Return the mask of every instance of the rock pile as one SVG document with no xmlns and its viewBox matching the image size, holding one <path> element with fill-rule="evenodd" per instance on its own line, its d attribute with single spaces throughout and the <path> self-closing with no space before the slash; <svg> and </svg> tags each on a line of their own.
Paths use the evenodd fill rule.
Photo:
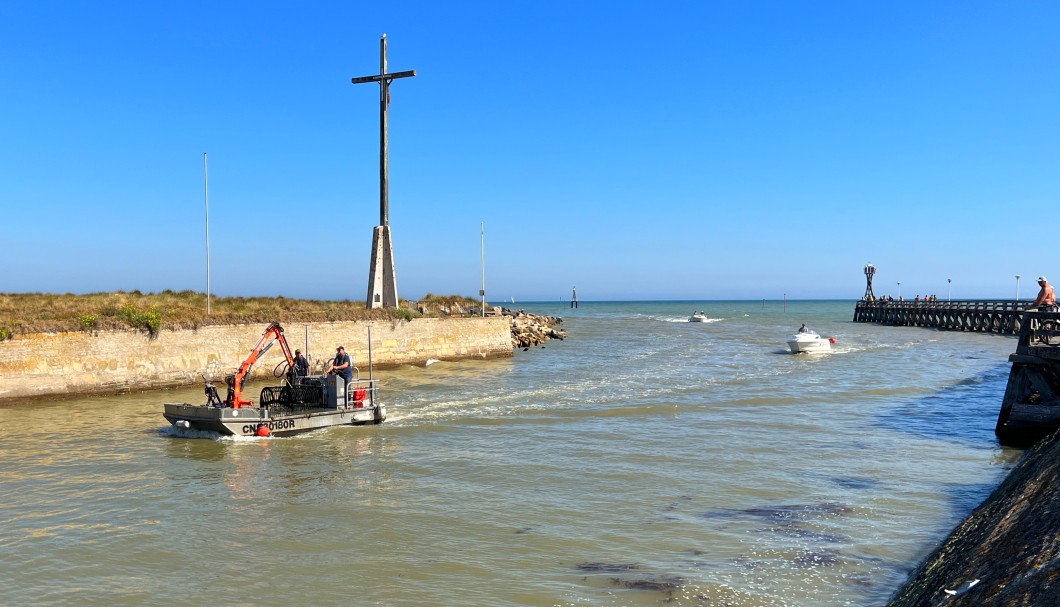
<svg viewBox="0 0 1060 607">
<path fill-rule="evenodd" d="M 540 316 L 519 311 L 502 308 L 499 313 L 510 318 L 510 322 L 513 348 L 526 348 L 542 344 L 550 339 L 565 339 L 565 332 L 555 326 L 562 323 L 562 318 L 547 316 Z"/>
</svg>

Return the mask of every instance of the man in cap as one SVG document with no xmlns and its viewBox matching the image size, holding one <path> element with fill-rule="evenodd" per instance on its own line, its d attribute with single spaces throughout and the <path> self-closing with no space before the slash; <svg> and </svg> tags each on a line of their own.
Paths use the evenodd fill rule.
<svg viewBox="0 0 1060 607">
<path fill-rule="evenodd" d="M 294 369 L 297 377 L 304 377 L 308 374 L 309 364 L 305 356 L 302 355 L 299 349 L 296 349 L 294 359 Z"/>
<path fill-rule="evenodd" d="M 1049 285 L 1045 276 L 1039 276 L 1037 281 L 1041 288 L 1037 297 L 1031 305 L 1039 307 L 1039 309 L 1043 309 L 1052 308 L 1056 302 L 1055 295 L 1053 287 Z"/>
<path fill-rule="evenodd" d="M 334 358 L 327 368 L 326 373 L 337 373 L 341 375 L 345 381 L 347 386 L 352 379 L 352 362 L 351 358 L 345 351 L 344 346 L 337 346 L 336 354 Z"/>
</svg>

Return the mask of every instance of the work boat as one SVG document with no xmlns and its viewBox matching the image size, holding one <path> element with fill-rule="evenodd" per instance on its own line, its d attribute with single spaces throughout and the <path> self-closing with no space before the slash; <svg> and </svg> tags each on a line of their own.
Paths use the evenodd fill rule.
<svg viewBox="0 0 1060 607">
<path fill-rule="evenodd" d="M 698 311 L 694 311 L 694 313 L 689 318 L 689 322 L 707 322 L 707 316 L 702 312 Z"/>
<path fill-rule="evenodd" d="M 810 353 L 831 352 L 831 345 L 836 342 L 834 338 L 824 338 L 812 330 L 799 332 L 792 336 L 787 342 L 792 353 Z"/>
<path fill-rule="evenodd" d="M 386 419 L 386 407 L 378 400 L 376 383 L 371 376 L 371 337 L 369 328 L 369 379 L 361 379 L 357 369 L 348 385 L 340 374 L 300 376 L 296 375 L 294 360 L 279 324 L 272 323 L 236 372 L 224 378 L 228 388 L 226 398 L 222 400 L 209 377 L 204 375 L 206 404 L 164 403 L 164 417 L 177 429 L 209 431 L 231 436 L 285 436 L 337 425 L 379 424 Z M 243 397 L 243 386 L 254 364 L 276 343 L 280 344 L 286 360 L 279 363 L 274 370 L 275 376 L 284 378 L 280 386 L 262 388 L 257 404 Z"/>
</svg>

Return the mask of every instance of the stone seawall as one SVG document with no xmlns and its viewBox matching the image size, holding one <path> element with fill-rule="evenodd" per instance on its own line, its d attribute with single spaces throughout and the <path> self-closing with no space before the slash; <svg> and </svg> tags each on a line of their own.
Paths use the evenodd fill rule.
<svg viewBox="0 0 1060 607">
<path fill-rule="evenodd" d="M 0 401 L 52 395 L 114 393 L 190 385 L 202 381 L 200 374 L 209 371 L 215 379 L 237 367 L 260 338 L 268 324 L 229 326 L 208 326 L 193 330 L 164 330 L 155 339 L 136 331 L 67 332 L 24 335 L 0 342 Z M 510 323 L 505 317 L 471 317 L 400 320 L 294 324 L 284 327 L 289 347 L 305 350 L 307 330 L 310 358 L 317 365 L 333 356 L 337 345 L 344 345 L 364 373 L 368 363 L 368 332 L 371 328 L 373 364 L 378 367 L 425 363 L 429 359 L 450 360 L 512 356 L 513 350 Z M 276 345 L 254 367 L 253 377 L 271 377 L 273 369 L 284 359 Z"/>
<path fill-rule="evenodd" d="M 933 553 L 927 557 L 888 603 L 888 607 L 1013 607 L 1060 605 L 1060 432 L 1041 441 L 1025 453 L 1003 481 L 984 502 L 969 515 Z"/>
</svg>

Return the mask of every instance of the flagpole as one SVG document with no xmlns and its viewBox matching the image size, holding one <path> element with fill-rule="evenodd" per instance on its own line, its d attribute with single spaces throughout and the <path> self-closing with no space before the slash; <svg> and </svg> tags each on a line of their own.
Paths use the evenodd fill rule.
<svg viewBox="0 0 1060 607">
<path fill-rule="evenodd" d="M 481 281 L 481 287 L 480 291 L 481 301 L 481 316 L 485 317 L 485 300 L 484 271 L 484 222 L 480 222 L 480 249 Z"/>
<path fill-rule="evenodd" d="M 204 152 L 203 156 L 204 168 L 204 192 L 205 214 L 205 229 L 206 269 L 206 311 L 209 316 L 211 313 L 210 292 L 210 257 L 209 234 L 209 218 L 208 195 L 208 181 L 207 158 L 207 153 Z"/>
</svg>

